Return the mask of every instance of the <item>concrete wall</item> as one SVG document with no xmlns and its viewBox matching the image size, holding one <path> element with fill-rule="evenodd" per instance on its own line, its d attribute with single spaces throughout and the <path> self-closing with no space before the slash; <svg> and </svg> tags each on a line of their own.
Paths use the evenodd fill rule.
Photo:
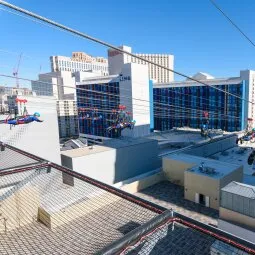
<svg viewBox="0 0 255 255">
<path fill-rule="evenodd" d="M 111 75 L 115 74 L 119 74 L 123 65 L 123 64 L 130 63 L 131 61 L 131 56 L 127 55 L 128 54 L 123 54 L 120 52 L 116 50 L 112 49 L 108 49 L 108 58 L 109 74 Z M 120 46 L 119 48 L 126 51 L 131 53 L 132 50 L 131 47 L 125 46 Z"/>
<path fill-rule="evenodd" d="M 157 141 L 150 141 L 148 142 L 144 142 L 137 144 L 128 146 L 124 146 L 118 149 L 112 148 L 108 150 L 102 152 L 90 154 L 85 156 L 71 158 L 65 155 L 61 154 L 62 160 L 62 164 L 74 170 L 75 171 L 91 177 L 108 184 L 113 184 L 133 177 L 153 170 L 159 168 L 161 163 L 157 156 L 158 152 L 157 147 Z"/>
<path fill-rule="evenodd" d="M 121 73 L 123 78 L 128 77 L 131 79 L 120 79 L 120 104 L 126 106 L 128 111 L 132 113 L 132 117 L 136 122 L 135 126 L 133 130 L 124 130 L 122 133 L 123 136 L 136 137 L 147 136 L 150 132 L 150 91 L 148 73 L 148 67 L 145 65 L 130 63 L 123 66 Z"/>
<path fill-rule="evenodd" d="M 222 230 L 232 234 L 241 238 L 249 241 L 253 243 L 255 243 L 255 231 L 249 230 L 239 226 L 233 224 L 229 222 L 225 221 L 221 219 L 219 219 L 218 222 L 218 228 Z"/>
<path fill-rule="evenodd" d="M 56 100 L 51 97 L 28 97 L 22 96 L 17 98 L 26 99 L 28 101 L 26 104 L 29 115 L 35 112 L 39 112 L 41 116 L 40 119 L 44 121 L 42 123 L 34 122 L 24 125 L 19 125 L 14 127 L 10 130 L 9 125 L 3 124 L 0 125 L 0 140 L 28 152 L 38 156 L 46 159 L 52 162 L 60 164 L 61 161 L 60 156 L 59 133 L 56 106 Z"/>
<path fill-rule="evenodd" d="M 199 144 L 194 146 L 190 149 L 184 152 L 191 155 L 206 157 L 210 156 L 219 152 L 221 152 L 236 146 L 236 140 L 237 136 L 235 135 L 229 135 L 228 137 L 215 139 L 216 140 L 211 140 L 210 142 L 203 144 Z"/>
<path fill-rule="evenodd" d="M 231 182 L 234 181 L 242 183 L 243 181 L 243 166 L 239 166 L 236 170 L 225 176 L 221 179 L 220 184 L 220 189 L 224 187 Z"/>
<path fill-rule="evenodd" d="M 185 197 L 185 199 L 191 200 L 191 201 L 195 202 L 195 194 L 197 193 L 202 194 L 209 197 L 210 201 L 209 207 L 213 208 L 218 210 L 220 206 L 220 192 L 221 188 L 225 186 L 229 183 L 233 181 L 236 181 L 241 182 L 243 178 L 243 168 L 244 167 L 240 166 L 239 167 L 229 174 L 225 176 L 222 178 L 214 178 L 209 176 L 197 174 L 193 172 L 187 171 L 184 174 Z"/>
<path fill-rule="evenodd" d="M 175 183 L 179 185 L 184 186 L 184 172 L 188 169 L 196 165 L 196 163 L 192 163 L 192 162 L 189 163 L 172 159 L 167 157 L 164 157 L 162 160 L 163 166 L 163 170 L 165 174 L 167 179 L 173 183 Z"/>
<path fill-rule="evenodd" d="M 247 216 L 246 215 L 235 212 L 222 207 L 220 207 L 219 211 L 220 215 L 220 219 L 228 221 L 230 221 L 233 223 L 234 223 L 245 226 L 249 228 L 251 228 L 255 230 L 255 219 L 251 217 Z"/>
<path fill-rule="evenodd" d="M 148 176 L 142 177 L 128 183 L 126 183 L 118 188 L 120 188 L 120 189 L 130 193 L 133 194 L 139 192 L 139 191 L 147 188 L 165 180 L 165 175 L 163 171 L 161 171 L 154 174 Z"/>
<path fill-rule="evenodd" d="M 38 210 L 39 202 L 39 195 L 35 187 L 29 185 L 17 191 L 12 195 L 4 200 L 0 204 L 0 233 L 3 232 L 12 230 L 32 223 L 36 218 Z"/>
<path fill-rule="evenodd" d="M 209 207 L 216 209 L 218 209 L 220 200 L 219 196 L 220 198 L 219 179 L 213 178 L 208 177 L 208 176 L 196 174 L 192 172 L 186 171 L 184 174 L 184 179 L 185 191 L 184 198 L 195 202 L 195 194 L 197 193 L 205 195 L 210 197 L 210 202 Z"/>
</svg>

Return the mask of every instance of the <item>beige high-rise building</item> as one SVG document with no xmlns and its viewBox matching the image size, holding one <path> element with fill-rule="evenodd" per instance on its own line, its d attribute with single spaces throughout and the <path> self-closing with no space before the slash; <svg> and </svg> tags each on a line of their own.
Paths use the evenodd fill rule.
<svg viewBox="0 0 255 255">
<path fill-rule="evenodd" d="M 149 78 L 156 81 L 160 83 L 165 83 L 172 82 L 174 79 L 174 73 L 165 69 L 159 67 L 152 64 L 149 64 L 139 59 L 132 57 L 131 60 L 134 63 L 142 64 L 146 64 L 148 65 L 149 73 Z M 137 53 L 139 54 L 134 54 L 142 58 L 155 63 L 171 69 L 172 70 L 173 70 L 174 62 L 174 57 L 173 55 L 163 54 L 141 54 Z"/>
<path fill-rule="evenodd" d="M 141 60 L 122 53 L 112 49 L 108 49 L 109 74 L 119 74 L 122 65 L 128 63 L 132 63 L 143 64 L 148 65 L 148 71 L 149 79 L 153 80 L 159 83 L 166 83 L 174 81 L 174 76 L 173 72 L 167 70 Z M 174 56 L 167 54 L 148 54 L 132 53 L 135 55 L 144 59 L 155 63 L 163 66 L 172 70 L 174 69 Z M 119 47 L 121 49 L 125 51 L 131 53 L 133 48 L 124 45 Z"/>
<path fill-rule="evenodd" d="M 102 57 L 93 57 L 83 52 L 72 52 L 72 57 L 60 56 L 52 56 L 50 57 L 51 65 L 51 70 L 52 72 L 65 71 L 75 72 L 82 71 L 89 71 L 98 73 L 99 76 L 103 76 L 108 75 L 108 60 Z"/>
</svg>

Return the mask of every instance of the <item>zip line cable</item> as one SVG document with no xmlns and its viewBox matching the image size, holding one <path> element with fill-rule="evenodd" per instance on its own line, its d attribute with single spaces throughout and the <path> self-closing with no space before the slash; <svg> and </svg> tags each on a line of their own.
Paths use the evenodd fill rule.
<svg viewBox="0 0 255 255">
<path fill-rule="evenodd" d="M 19 7 L 9 3 L 5 1 L 0 0 L 0 4 L 18 12 L 19 12 L 34 18 L 43 22 L 59 28 L 62 30 L 69 32 L 78 36 L 89 40 L 105 46 L 109 48 L 113 49 L 121 53 L 126 54 L 135 58 L 163 69 L 174 73 L 178 75 L 206 86 L 208 86 L 227 94 L 249 102 L 249 103 L 253 104 L 255 103 L 244 98 L 242 98 L 234 94 L 225 91 L 214 86 L 210 85 L 181 73 L 177 71 L 175 71 L 169 68 L 153 62 L 145 59 L 134 54 L 118 48 L 118 47 L 112 45 L 99 39 L 93 37 L 74 29 L 68 27 L 39 15 Z"/>
<path fill-rule="evenodd" d="M 173 91 L 175 88 L 173 87 L 170 88 L 168 87 L 163 88 L 159 87 L 155 87 L 155 89 L 170 89 L 174 93 L 180 94 L 185 96 L 199 98 L 203 100 L 205 100 L 209 102 L 216 102 L 216 105 L 218 102 L 220 102 L 213 99 L 208 98 L 204 98 L 200 96 L 184 93 L 183 93 L 179 91 Z M 48 73 L 45 73 L 44 76 L 48 76 L 54 78 L 62 78 L 62 76 L 56 76 L 52 74 Z M 116 87 L 106 84 L 97 84 L 97 85 L 111 88 L 115 88 Z M 132 89 L 122 88 L 121 89 L 121 90 L 128 91 L 130 92 L 131 90 Z M 157 95 L 157 97 L 164 98 L 168 97 L 167 96 L 161 95 Z M 222 102 L 222 105 L 230 105 L 230 103 L 226 103 Z M 217 108 L 224 109 L 224 107 L 217 106 L 219 107 Z M 182 99 L 182 101 L 186 102 L 188 100 Z M 206 103 L 201 104 L 204 105 L 206 105 Z M 27 68 L 25 69 L 29 69 L 31 68 Z M 38 82 L 39 83 L 40 83 L 39 79 Z M 12 67 L 10 66 L 9 66 L 10 68 Z M 192 87 L 194 86 L 189 86 Z M 175 87 L 177 88 L 179 87 Z"/>
<path fill-rule="evenodd" d="M 98 91 L 96 91 L 88 89 L 80 88 L 75 88 L 82 91 L 92 92 L 93 93 L 105 95 L 114 97 L 125 98 L 134 100 L 139 101 L 146 102 L 150 103 L 150 101 L 142 99 L 132 98 L 134 97 L 123 96 L 115 94 Z M 152 103 L 162 106 L 173 107 L 177 108 L 182 109 L 194 110 L 198 112 L 204 113 L 205 110 L 199 110 L 192 108 L 180 106 L 178 106 L 170 104 L 155 102 Z M 48 82 L 40 81 L 40 83 L 47 84 L 52 84 L 50 85 L 65 87 L 75 89 L 74 87 L 70 86 L 64 86 Z M 11 79 L 17 78 L 9 75 L 0 74 L 0 77 L 13 78 Z M 28 81 L 32 82 L 34 80 L 19 77 L 18 80 Z M 209 114 L 214 112 L 212 111 L 208 111 Z M 223 115 L 225 115 L 224 113 Z M 149 108 L 149 105 L 148 106 Z"/>
<path fill-rule="evenodd" d="M 193 98 L 191 97 L 201 99 L 209 102 L 208 103 L 209 105 L 211 102 L 215 102 L 217 104 L 220 102 L 218 101 L 213 99 L 207 98 L 203 98 L 203 97 L 191 94 L 183 93 L 179 91 L 175 91 L 173 90 L 179 87 L 173 88 L 175 87 L 167 88 L 169 87 L 163 88 L 157 88 L 157 87 L 154 89 L 167 89 L 171 90 L 167 93 L 171 93 L 183 95 L 186 97 L 187 96 L 191 98 Z M 232 108 L 233 104 L 223 102 L 216 108 L 224 110 L 225 108 L 220 105 L 230 106 L 230 104 Z M 117 87 L 107 84 L 97 84 L 98 86 L 102 86 L 110 88 L 110 89 L 113 88 L 115 89 Z M 55 76 L 51 74 L 46 73 L 45 76 L 47 76 L 55 78 L 63 78 L 60 76 Z M 156 95 L 157 97 L 164 98 L 171 98 L 171 96 L 164 95 L 158 94 L 160 95 Z M 121 90 L 128 91 L 130 92 L 131 90 L 132 89 L 122 88 L 121 89 Z M 182 99 L 182 102 L 189 102 L 188 99 Z M 203 105 L 207 106 L 207 103 L 202 103 L 201 105 Z M 78 90 L 78 88 L 73 88 L 76 90 Z M 39 81 L 35 81 L 39 83 L 41 82 Z M 93 100 L 93 98 L 89 98 L 92 100 Z M 159 102 L 155 102 L 153 103 L 157 103 Z M 89 85 L 90 84 L 86 85 L 89 86 Z M 77 85 L 77 86 L 81 86 L 79 85 Z M 82 83 L 81 85 L 82 86 Z"/>
<path fill-rule="evenodd" d="M 214 0 L 209 0 L 215 8 L 219 10 L 228 21 L 243 35 L 252 45 L 253 46 L 255 47 L 255 43 L 248 37 L 236 23 L 224 12 Z"/>
</svg>

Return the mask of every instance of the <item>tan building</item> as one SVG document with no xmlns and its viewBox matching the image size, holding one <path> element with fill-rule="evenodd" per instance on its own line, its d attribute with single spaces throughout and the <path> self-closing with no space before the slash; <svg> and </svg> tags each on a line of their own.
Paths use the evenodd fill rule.
<svg viewBox="0 0 255 255">
<path fill-rule="evenodd" d="M 134 63 L 146 65 L 148 66 L 148 73 L 149 79 L 156 81 L 159 83 L 168 83 L 174 81 L 174 76 L 173 72 L 167 70 L 146 62 L 137 58 L 120 52 L 114 49 L 108 49 L 109 74 L 112 75 L 121 73 L 121 68 L 123 64 L 130 63 Z M 174 68 L 174 56 L 169 54 L 147 54 L 133 53 L 135 55 L 144 59 L 173 70 Z M 132 47 L 127 46 L 123 45 L 118 48 L 127 52 L 132 53 Z"/>
<path fill-rule="evenodd" d="M 241 182 L 243 179 L 243 166 L 222 162 L 201 157 L 193 156 L 186 154 L 175 154 L 163 158 L 163 170 L 170 181 L 180 185 L 184 186 L 184 195 L 185 199 L 193 201 L 218 210 L 220 201 L 220 190 L 225 186 L 232 181 L 237 181 Z"/>
<path fill-rule="evenodd" d="M 159 83 L 166 83 L 174 81 L 174 73 L 165 69 L 159 67 L 136 58 L 132 57 L 131 61 L 134 63 L 143 64 L 149 65 L 148 66 L 149 72 L 149 78 L 158 82 Z M 152 62 L 173 70 L 174 66 L 174 57 L 173 55 L 165 54 L 135 54 L 135 55 Z"/>
<path fill-rule="evenodd" d="M 245 184 L 233 181 L 223 188 L 221 190 L 220 216 L 218 224 L 219 228 L 223 230 L 233 234 L 241 237 L 255 243 L 255 186 Z"/>
<path fill-rule="evenodd" d="M 97 73 L 98 73 L 99 77 L 100 75 L 104 76 L 109 74 L 108 71 L 108 61 L 106 58 L 100 57 L 93 57 L 83 52 L 72 52 L 72 57 L 62 56 L 52 56 L 50 57 L 51 65 L 51 72 L 66 71 L 72 72 L 72 73 L 80 71 L 91 71 Z"/>
</svg>

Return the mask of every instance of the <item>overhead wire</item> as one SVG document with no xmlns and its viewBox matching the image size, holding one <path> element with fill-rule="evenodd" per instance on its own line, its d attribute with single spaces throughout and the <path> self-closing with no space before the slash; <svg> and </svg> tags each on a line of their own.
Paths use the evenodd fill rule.
<svg viewBox="0 0 255 255">
<path fill-rule="evenodd" d="M 180 88 L 182 87 L 171 87 L 173 88 L 165 87 L 155 87 L 155 89 L 167 89 L 171 90 L 175 93 L 182 95 L 188 96 L 189 97 L 193 97 L 205 100 L 206 101 L 219 103 L 219 101 L 212 99 L 199 96 L 191 94 L 183 93 L 179 91 L 175 90 Z M 58 78 L 63 78 L 63 77 L 58 75 L 54 75 L 50 73 L 48 73 L 42 74 L 47 77 Z M 114 88 L 115 87 L 108 84 L 103 84 L 102 86 L 106 87 L 110 87 Z M 227 102 L 222 102 L 222 104 L 229 106 L 231 105 L 231 108 L 233 105 Z M 131 89 L 123 88 L 120 89 L 123 91 L 131 91 Z M 165 98 L 168 96 L 161 95 L 157 95 L 157 97 Z M 216 108 L 226 109 L 223 107 L 218 105 L 218 107 Z M 183 100 L 185 102 L 189 100 L 182 99 L 182 102 Z M 205 105 L 206 105 L 206 103 L 202 104 Z M 40 83 L 39 79 L 38 82 L 39 83 Z M 189 86 L 192 87 L 194 86 Z M 98 85 L 100 85 L 99 83 Z"/>
<path fill-rule="evenodd" d="M 130 56 L 163 69 L 174 73 L 178 75 L 206 86 L 211 87 L 224 93 L 238 98 L 242 100 L 246 101 L 252 104 L 254 104 L 254 102 L 238 96 L 232 93 L 228 92 L 227 92 L 212 85 L 207 84 L 194 78 L 169 68 L 156 63 L 152 61 L 147 60 L 141 57 L 134 54 L 121 49 L 106 42 L 88 35 L 77 30 L 68 27 L 39 15 L 19 7 L 1 0 L 0 0 L 0 4 L 1 4 L 15 11 L 26 15 L 33 18 L 32 20 L 34 21 L 34 19 L 38 20 L 44 23 L 50 24 L 52 26 L 57 27 L 62 30 L 69 32 L 78 36 L 89 40 L 105 46 L 109 48 L 113 49 L 121 53 L 126 54 Z"/>
<path fill-rule="evenodd" d="M 255 44 L 247 34 L 232 20 L 220 7 L 214 0 L 209 0 L 215 8 L 219 10 L 228 21 L 244 36 L 242 37 L 245 37 L 252 46 L 255 47 Z"/>
<path fill-rule="evenodd" d="M 92 90 L 91 89 L 79 88 L 76 87 L 76 89 L 83 91 L 104 95 L 111 96 L 115 98 L 123 98 L 130 99 L 143 102 L 151 103 L 149 100 L 140 99 L 132 97 L 121 95 L 105 92 Z M 168 107 L 180 109 L 189 110 L 195 111 L 200 113 L 203 114 L 205 110 L 201 109 L 196 109 L 188 107 L 181 106 L 177 106 L 173 104 L 170 104 L 155 102 L 152 103 L 161 107 L 164 106 L 164 107 Z M 75 89 L 74 87 L 65 85 L 61 85 L 49 82 L 42 81 L 38 82 L 44 84 L 49 84 L 54 86 L 58 86 Z M 1 74 L 0 73 L 0 77 L 5 77 L 14 79 L 15 77 L 9 75 Z M 18 79 L 32 82 L 33 80 L 25 78 L 19 77 Z M 208 111 L 208 113 L 212 116 L 214 111 Z M 230 117 L 233 117 L 230 115 L 226 115 Z M 226 117 L 225 113 L 221 115 L 225 115 Z M 216 115 L 219 116 L 219 114 Z"/>
</svg>

